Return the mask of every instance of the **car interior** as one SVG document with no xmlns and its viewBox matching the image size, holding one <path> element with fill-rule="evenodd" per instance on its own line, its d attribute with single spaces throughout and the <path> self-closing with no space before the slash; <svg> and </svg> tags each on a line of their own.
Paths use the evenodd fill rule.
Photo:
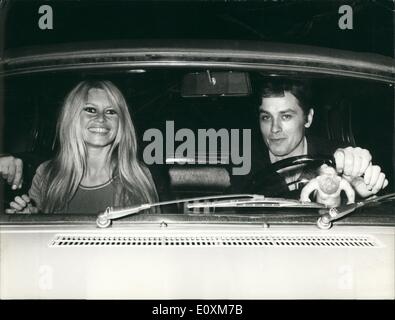
<svg viewBox="0 0 395 320">
<path fill-rule="evenodd" d="M 199 129 L 250 129 L 252 138 L 252 157 L 259 155 L 265 147 L 260 134 L 257 114 L 259 99 L 255 93 L 257 82 L 282 77 L 296 77 L 292 75 L 233 70 L 165 69 L 137 69 L 110 72 L 74 71 L 13 76 L 5 79 L 4 149 L 8 153 L 20 157 L 24 162 L 24 183 L 21 192 L 27 192 L 36 169 L 39 164 L 53 156 L 57 149 L 56 132 L 56 123 L 58 112 L 66 95 L 76 83 L 84 79 L 107 79 L 113 81 L 125 96 L 137 131 L 141 160 L 142 153 L 148 142 L 143 140 L 144 131 L 154 127 L 165 133 L 165 121 L 173 121 L 176 129 L 187 128 L 195 132 Z M 313 87 L 315 112 L 313 124 L 308 134 L 368 149 L 372 153 L 374 161 L 381 166 L 389 179 L 388 191 L 394 189 L 394 143 L 393 128 L 394 122 L 393 89 L 389 84 L 365 80 L 327 76 L 298 75 L 303 79 L 309 79 Z M 178 199 L 229 193 L 230 185 L 229 164 L 227 160 L 203 164 L 192 161 L 185 163 L 167 154 L 163 163 L 149 165 L 161 200 Z M 17 194 L 9 188 L 5 188 L 4 207 Z M 227 153 L 208 153 L 195 155 L 219 158 Z"/>
</svg>

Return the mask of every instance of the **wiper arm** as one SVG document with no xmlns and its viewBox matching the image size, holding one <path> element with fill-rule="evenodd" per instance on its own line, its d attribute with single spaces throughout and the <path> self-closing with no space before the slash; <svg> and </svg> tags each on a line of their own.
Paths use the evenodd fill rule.
<svg viewBox="0 0 395 320">
<path fill-rule="evenodd" d="M 333 223 L 331 222 L 341 218 L 353 212 L 358 208 L 362 207 L 369 204 L 377 202 L 382 203 L 382 202 L 395 200 L 395 193 L 392 193 L 385 195 L 377 197 L 378 196 L 374 196 L 365 200 L 355 203 L 337 207 L 331 208 L 327 210 L 320 210 L 322 215 L 317 221 L 317 225 L 320 229 L 324 229 L 326 230 L 331 228 Z"/>
<path fill-rule="evenodd" d="M 247 200 L 255 197 L 258 195 L 248 194 L 237 194 L 233 195 L 213 196 L 204 197 L 192 198 L 160 202 L 149 204 L 145 204 L 133 206 L 127 208 L 119 209 L 115 209 L 111 207 L 107 208 L 104 213 L 99 214 L 96 223 L 98 227 L 103 228 L 110 226 L 112 220 L 120 218 L 139 213 L 139 212 L 155 207 L 173 204 L 182 203 L 202 201 L 215 201 L 219 199 L 227 199 L 227 201 L 238 200 Z M 263 197 L 262 195 L 258 197 Z"/>
</svg>

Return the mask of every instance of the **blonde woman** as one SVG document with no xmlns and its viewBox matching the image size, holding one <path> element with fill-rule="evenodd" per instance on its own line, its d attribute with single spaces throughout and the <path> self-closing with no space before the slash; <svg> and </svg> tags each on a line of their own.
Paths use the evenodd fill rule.
<svg viewBox="0 0 395 320">
<path fill-rule="evenodd" d="M 17 197 L 10 204 L 10 208 L 6 212 L 25 212 L 94 213 L 104 211 L 108 206 L 117 207 L 124 207 L 136 204 L 157 202 L 158 198 L 154 183 L 148 169 L 137 160 L 137 145 L 135 129 L 131 119 L 127 104 L 123 96 L 116 86 L 108 81 L 82 81 L 68 95 L 61 110 L 57 125 L 57 132 L 59 140 L 59 151 L 53 159 L 40 165 L 36 172 L 28 195 Z"/>
</svg>

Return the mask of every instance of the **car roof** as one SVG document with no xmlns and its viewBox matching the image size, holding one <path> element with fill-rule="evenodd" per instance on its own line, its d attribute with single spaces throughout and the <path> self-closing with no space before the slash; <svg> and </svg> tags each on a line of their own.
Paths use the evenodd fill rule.
<svg viewBox="0 0 395 320">
<path fill-rule="evenodd" d="M 179 39 L 151 40 L 147 39 L 138 41 L 106 41 L 64 44 L 60 45 L 27 47 L 5 51 L 5 55 L 0 62 L 0 75 L 69 70 L 108 69 L 126 70 L 135 68 L 166 67 L 239 69 L 271 72 L 277 74 L 282 72 L 298 74 L 302 72 L 315 75 L 329 75 L 342 76 L 390 82 L 394 82 L 394 59 L 381 55 L 369 53 L 361 53 L 318 47 L 256 41 L 205 40 L 197 41 L 186 39 Z"/>
<path fill-rule="evenodd" d="M 298 45 L 307 45 L 359 52 L 369 52 L 394 57 L 393 1 L 330 1 L 326 0 L 314 1 L 235 1 L 231 0 L 221 1 L 69 1 L 53 1 L 44 4 L 51 6 L 53 13 L 53 30 L 41 30 L 38 26 L 38 20 L 41 16 L 38 11 L 42 3 L 35 1 L 20 1 L 6 0 L 0 2 L 0 28 L 4 33 L 4 48 L 8 49 L 36 45 L 46 45 L 88 41 L 162 39 L 186 39 L 201 40 L 205 39 L 242 40 L 288 43 Z M 339 9 L 346 4 L 352 10 L 353 24 L 351 30 L 339 28 L 339 20 L 342 16 Z"/>
</svg>

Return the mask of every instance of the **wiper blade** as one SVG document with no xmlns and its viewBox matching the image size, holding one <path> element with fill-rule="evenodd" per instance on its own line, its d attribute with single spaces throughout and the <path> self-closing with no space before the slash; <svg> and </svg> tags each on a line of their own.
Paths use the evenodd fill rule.
<svg viewBox="0 0 395 320">
<path fill-rule="evenodd" d="M 192 202 L 207 201 L 215 201 L 219 199 L 234 199 L 232 200 L 241 199 L 247 199 L 255 197 L 257 195 L 249 194 L 237 194 L 233 195 L 212 196 L 193 198 L 182 199 L 169 201 L 160 202 L 149 204 L 145 204 L 133 206 L 121 209 L 115 209 L 109 206 L 104 213 L 100 213 L 96 221 L 98 227 L 102 228 L 106 228 L 110 225 L 112 220 L 124 217 L 141 212 L 141 211 L 156 207 L 173 204 Z"/>
<path fill-rule="evenodd" d="M 281 198 L 269 198 L 262 195 L 252 194 L 237 194 L 233 195 L 213 196 L 192 198 L 161 202 L 150 204 L 144 204 L 121 209 L 116 209 L 108 207 L 105 212 L 99 215 L 96 221 L 97 225 L 101 228 L 105 228 L 109 226 L 112 220 L 128 216 L 155 207 L 180 203 L 189 203 L 186 208 L 203 208 L 226 207 L 230 208 L 245 207 L 282 207 L 295 208 L 299 207 L 308 208 L 324 208 L 325 206 L 316 203 L 306 202 L 301 202 L 296 200 Z"/>
<path fill-rule="evenodd" d="M 391 193 L 381 196 L 374 196 L 369 198 L 365 200 L 354 203 L 325 210 L 321 210 L 321 215 L 317 222 L 317 226 L 321 229 L 330 229 L 333 225 L 332 221 L 337 220 L 353 212 L 357 209 L 364 206 L 375 203 L 383 203 L 387 201 L 395 201 L 395 193 Z"/>
<path fill-rule="evenodd" d="M 251 197 L 243 199 L 225 200 L 216 201 L 199 203 L 195 203 L 187 204 L 187 208 L 238 208 L 242 207 L 251 208 L 283 207 L 290 208 L 325 208 L 325 206 L 321 204 L 313 202 L 302 202 L 297 200 L 282 198 L 274 198 L 266 197 L 262 195 L 251 195 Z"/>
</svg>

